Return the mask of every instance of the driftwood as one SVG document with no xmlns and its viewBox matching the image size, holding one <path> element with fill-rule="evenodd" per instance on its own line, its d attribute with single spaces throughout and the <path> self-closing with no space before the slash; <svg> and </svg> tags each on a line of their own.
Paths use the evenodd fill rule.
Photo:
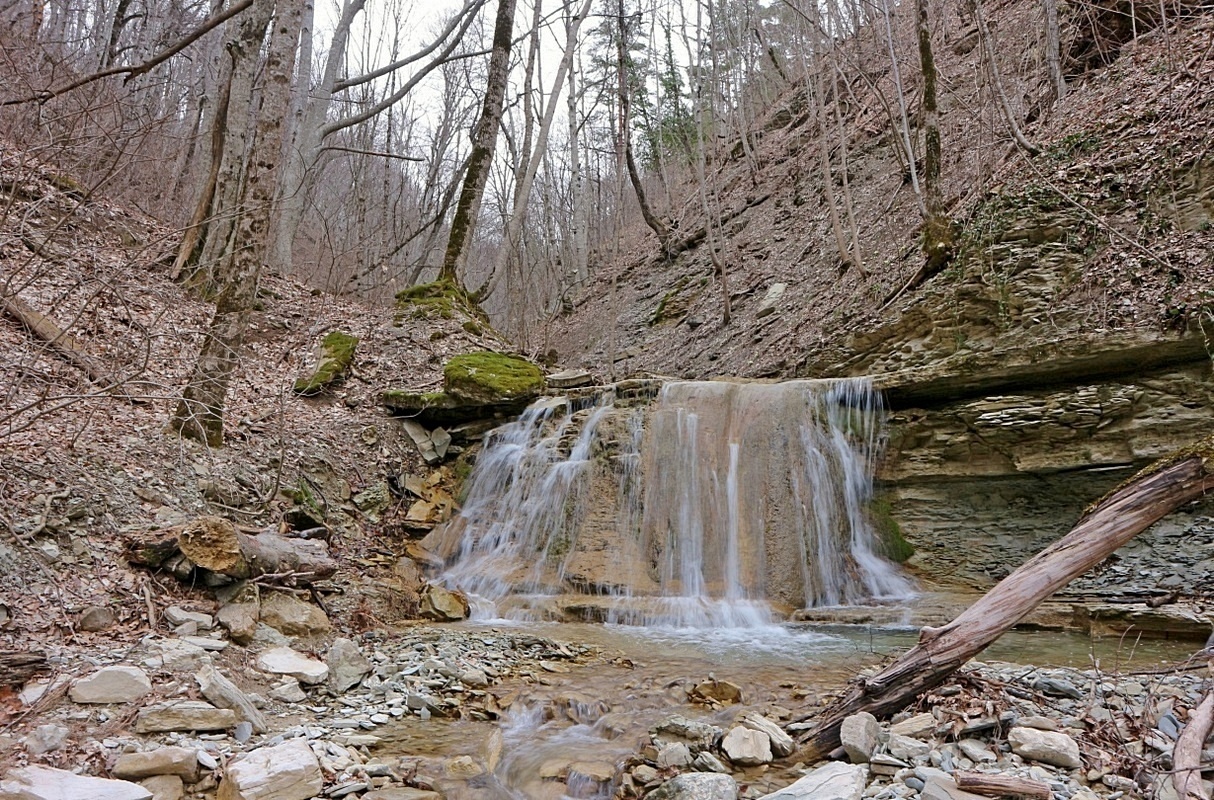
<svg viewBox="0 0 1214 800">
<path fill-rule="evenodd" d="M 47 660 L 44 653 L 33 651 L 0 651 L 0 687 L 12 687 L 21 686 L 33 676 L 48 669 Z"/>
<path fill-rule="evenodd" d="M 1214 488 L 1214 435 L 1195 446 L 1152 465 L 1088 509 L 1070 533 L 1026 562 L 950 623 L 939 628 L 923 627 L 918 644 L 878 674 L 853 683 L 842 696 L 813 718 L 816 726 L 805 732 L 797 758 L 808 761 L 824 757 L 840 744 L 839 731 L 844 718 L 863 710 L 881 717 L 903 709 L 922 693 L 943 683 L 955 670 L 984 649 L 1057 590 L 1094 567 L 1144 529 L 1173 511 Z"/>
<path fill-rule="evenodd" d="M 1052 790 L 1048 784 L 1040 781 L 1001 775 L 962 771 L 957 771 L 953 776 L 958 788 L 971 793 L 991 797 L 1010 797 L 1039 798 L 1039 800 L 1051 800 L 1053 795 Z"/>
<path fill-rule="evenodd" d="M 217 517 L 201 517 L 171 532 L 169 536 L 149 541 L 137 541 L 127 545 L 126 557 L 131 563 L 155 569 L 166 569 L 182 577 L 197 567 L 238 579 L 258 579 L 263 582 L 307 583 L 333 575 L 338 570 L 337 562 L 330 556 L 327 543 L 323 540 L 289 538 L 270 531 L 252 535 L 239 531 L 230 521 Z"/>
<path fill-rule="evenodd" d="M 1214 728 L 1214 691 L 1206 694 L 1200 705 L 1190 713 L 1188 722 L 1178 738 L 1173 751 L 1173 785 L 1180 800 L 1209 800 L 1209 795 L 1205 790 L 1201 778 L 1202 763 L 1201 758 L 1204 743 Z"/>
<path fill-rule="evenodd" d="M 98 384 L 110 384 L 109 378 L 78 343 L 52 320 L 15 295 L 9 295 L 0 299 L 4 313 L 25 326 L 34 336 L 50 345 L 62 357 L 85 372 L 91 382 Z"/>
</svg>

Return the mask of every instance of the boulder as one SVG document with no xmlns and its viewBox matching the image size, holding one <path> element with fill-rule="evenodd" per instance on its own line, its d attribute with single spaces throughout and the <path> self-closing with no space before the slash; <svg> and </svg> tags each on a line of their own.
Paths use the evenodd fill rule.
<svg viewBox="0 0 1214 800">
<path fill-rule="evenodd" d="M 1073 769 L 1081 767 L 1082 762 L 1077 742 L 1067 734 L 1040 730 L 1024 727 L 1014 727 L 1009 732 L 1007 739 L 1012 751 L 1021 757 L 1064 768 Z"/>
<path fill-rule="evenodd" d="M 302 683 L 311 685 L 324 682 L 328 677 L 329 669 L 324 663 L 296 651 L 289 647 L 281 646 L 264 651 L 256 659 L 256 667 L 264 672 L 294 677 Z"/>
<path fill-rule="evenodd" d="M 645 796 L 645 800 L 735 800 L 738 796 L 738 788 L 736 782 L 731 776 L 713 773 L 689 773 L 680 775 L 663 784 Z"/>
<path fill-rule="evenodd" d="M 104 630 L 112 626 L 116 620 L 114 612 L 109 608 L 98 606 L 88 606 L 82 611 L 77 620 L 76 630 L 86 632 L 96 632 Z"/>
<path fill-rule="evenodd" d="M 362 678 L 371 672 L 373 666 L 354 642 L 346 638 L 338 638 L 333 642 L 326 656 L 326 662 L 329 669 L 328 686 L 338 693 L 343 693 L 358 685 Z"/>
<path fill-rule="evenodd" d="M 89 676 L 76 681 L 69 690 L 69 697 L 76 703 L 96 704 L 109 703 L 133 703 L 151 692 L 151 683 L 149 677 L 142 669 L 131 666 L 112 666 L 103 668 Z"/>
<path fill-rule="evenodd" d="M 732 763 L 742 766 L 753 766 L 770 763 L 773 759 L 770 740 L 765 732 L 739 726 L 732 729 L 726 734 L 721 743 L 721 750 L 729 759 Z"/>
<path fill-rule="evenodd" d="M 749 712 L 741 717 L 740 724 L 748 728 L 764 732 L 769 738 L 772 752 L 775 757 L 786 757 L 792 754 L 796 747 L 794 740 L 778 724 L 755 712 Z"/>
<path fill-rule="evenodd" d="M 876 750 L 879 742 L 880 727 L 875 717 L 867 712 L 860 712 L 844 719 L 840 731 L 840 741 L 849 758 L 853 764 L 862 764 L 868 762 Z"/>
<path fill-rule="evenodd" d="M 308 637 L 326 633 L 332 630 L 332 625 L 322 609 L 289 593 L 270 591 L 262 597 L 260 608 L 260 621 L 286 635 Z"/>
<path fill-rule="evenodd" d="M 777 308 L 787 288 L 787 284 L 783 283 L 773 283 L 768 289 L 756 312 L 756 318 L 763 318 L 773 313 Z"/>
<path fill-rule="evenodd" d="M 127 780 L 139 780 L 155 776 L 168 775 L 176 776 L 190 783 L 198 782 L 201 769 L 195 749 L 182 747 L 162 746 L 153 750 L 122 754 L 111 769 L 113 776 Z"/>
<path fill-rule="evenodd" d="M 818 768 L 809 773 L 791 785 L 775 792 L 763 796 L 760 800 L 859 800 L 865 789 L 867 771 L 864 766 L 835 762 Z"/>
<path fill-rule="evenodd" d="M 182 700 L 150 707 L 140 711 L 136 718 L 135 731 L 142 734 L 161 732 L 186 731 L 220 731 L 234 727 L 238 720 L 234 712 L 227 709 L 219 709 L 207 702 Z"/>
<path fill-rule="evenodd" d="M 239 644 L 246 645 L 252 640 L 256 632 L 260 616 L 260 592 L 257 585 L 248 581 L 240 581 L 230 586 L 219 589 L 216 593 L 221 605 L 216 615 L 216 620 L 220 626 L 227 630 L 231 638 Z"/>
<path fill-rule="evenodd" d="M 242 720 L 250 724 L 254 732 L 263 733 L 269 729 L 265 716 L 237 686 L 213 666 L 207 665 L 195 675 L 203 696 L 217 707 L 231 710 Z"/>
<path fill-rule="evenodd" d="M 11 771 L 0 783 L 0 797 L 4 800 L 112 800 L 152 800 L 152 792 L 137 784 L 121 780 L 113 780 L 77 775 L 69 771 L 39 766 L 29 766 Z"/>
<path fill-rule="evenodd" d="M 443 366 L 444 386 L 447 393 L 463 400 L 489 405 L 505 402 L 534 399 L 543 391 L 545 379 L 543 372 L 538 366 L 520 357 L 487 351 L 456 355 Z"/>
<path fill-rule="evenodd" d="M 307 800 L 320 793 L 324 785 L 319 761 L 304 739 L 292 739 L 275 746 L 259 748 L 228 763 L 216 800 Z"/>
<path fill-rule="evenodd" d="M 449 590 L 433 584 L 427 584 L 422 587 L 419 599 L 419 613 L 424 618 L 436 621 L 452 622 L 467 619 L 470 613 L 470 606 L 466 597 L 463 593 Z"/>
</svg>

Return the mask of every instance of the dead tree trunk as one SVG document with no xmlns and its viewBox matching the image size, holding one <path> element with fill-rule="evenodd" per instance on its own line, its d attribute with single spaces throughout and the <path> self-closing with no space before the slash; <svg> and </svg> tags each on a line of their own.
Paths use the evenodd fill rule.
<svg viewBox="0 0 1214 800">
<path fill-rule="evenodd" d="M 35 651 L 0 651 L 0 687 L 19 687 L 35 675 L 49 670 L 45 653 Z"/>
<path fill-rule="evenodd" d="M 918 645 L 880 672 L 853 684 L 848 691 L 816 717 L 817 726 L 806 733 L 798 759 L 810 761 L 824 756 L 839 745 L 840 726 L 845 718 L 862 710 L 877 715 L 888 715 L 904 708 L 923 692 L 943 683 L 951 673 L 975 656 L 1057 590 L 1092 568 L 1143 530 L 1172 511 L 1214 489 L 1214 435 L 1168 459 L 1156 463 L 1092 506 L 1065 537 L 1036 555 L 951 622 L 940 628 L 923 627 Z"/>
<path fill-rule="evenodd" d="M 1214 728 L 1214 692 L 1209 692 L 1198 707 L 1190 713 L 1189 720 L 1177 741 L 1173 753 L 1173 785 L 1180 800 L 1209 800 L 1209 795 L 1204 788 L 1201 778 L 1202 765 L 1201 758 L 1204 743 Z"/>
</svg>

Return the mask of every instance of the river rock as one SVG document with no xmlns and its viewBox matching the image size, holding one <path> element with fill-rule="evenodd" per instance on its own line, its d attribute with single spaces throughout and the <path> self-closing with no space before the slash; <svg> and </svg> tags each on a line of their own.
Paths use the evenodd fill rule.
<svg viewBox="0 0 1214 800">
<path fill-rule="evenodd" d="M 842 723 L 840 730 L 840 737 L 841 743 L 849 758 L 853 764 L 867 763 L 875 752 L 879 742 L 880 727 L 875 717 L 867 712 L 861 712 L 847 717 Z"/>
<path fill-rule="evenodd" d="M 890 726 L 889 733 L 914 738 L 925 738 L 931 735 L 935 730 L 937 723 L 933 715 L 929 712 L 923 712 Z"/>
<path fill-rule="evenodd" d="M 745 727 L 765 733 L 769 739 L 772 752 L 775 757 L 785 757 L 791 755 L 795 749 L 795 741 L 778 724 L 755 712 L 751 712 L 742 716 L 739 722 Z"/>
<path fill-rule="evenodd" d="M 662 746 L 657 755 L 656 762 L 659 769 L 682 768 L 690 765 L 693 760 L 690 750 L 687 744 L 683 742 L 676 742 Z"/>
<path fill-rule="evenodd" d="M 13 770 L 4 780 L 0 780 L 0 797 L 4 800 L 112 800 L 152 800 L 152 792 L 137 784 L 122 780 L 113 780 L 77 775 L 69 771 L 39 766 L 29 766 L 24 768 Z"/>
<path fill-rule="evenodd" d="M 468 618 L 471 610 L 467 598 L 460 592 L 452 591 L 433 584 L 425 584 L 421 589 L 418 608 L 420 614 L 423 618 L 443 622 L 461 621 Z"/>
<path fill-rule="evenodd" d="M 260 608 L 260 621 L 265 624 L 289 636 L 309 637 L 326 633 L 332 630 L 331 622 L 320 608 L 289 593 L 271 591 L 262 597 Z"/>
<path fill-rule="evenodd" d="M 741 687 L 731 682 L 712 679 L 698 684 L 689 692 L 691 700 L 702 702 L 709 701 L 726 705 L 736 704 L 744 701 Z"/>
<path fill-rule="evenodd" d="M 259 748 L 228 763 L 216 800 L 307 800 L 320 793 L 323 787 L 323 778 L 318 759 L 304 739 L 292 739 L 274 746 Z"/>
<path fill-rule="evenodd" d="M 1014 727 L 1009 732 L 1007 739 L 1012 751 L 1021 757 L 1060 767 L 1071 769 L 1078 768 L 1082 765 L 1079 748 L 1075 740 L 1066 734 L 1023 727 Z"/>
<path fill-rule="evenodd" d="M 710 749 L 722 734 L 722 729 L 707 723 L 692 720 L 680 715 L 672 715 L 657 723 L 650 731 L 650 735 L 659 746 L 678 741 L 686 742 L 693 753 Z"/>
<path fill-rule="evenodd" d="M 250 723 L 254 732 L 263 733 L 269 729 L 265 716 L 253 703 L 247 695 L 217 669 L 209 665 L 198 672 L 195 676 L 203 696 L 217 707 L 228 709 L 236 713 L 238 719 Z"/>
<path fill-rule="evenodd" d="M 69 696 L 74 702 L 88 704 L 117 703 L 133 703 L 151 692 L 151 683 L 149 677 L 142 669 L 131 666 L 112 666 L 103 668 L 89 676 L 76 681 L 69 690 Z"/>
<path fill-rule="evenodd" d="M 735 800 L 738 796 L 738 788 L 736 782 L 731 776 L 713 773 L 689 773 L 680 775 L 663 784 L 645 796 L 645 800 Z"/>
<path fill-rule="evenodd" d="M 257 629 L 260 616 L 260 591 L 257 585 L 248 581 L 241 581 L 230 586 L 218 589 L 216 593 L 221 605 L 216 615 L 216 620 L 229 634 L 232 639 L 239 644 L 246 645 L 252 641 Z"/>
<path fill-rule="evenodd" d="M 261 653 L 256 660 L 257 668 L 267 673 L 287 675 L 295 678 L 304 684 L 316 684 L 324 682 L 328 677 L 329 669 L 325 664 L 288 647 L 276 647 Z"/>
<path fill-rule="evenodd" d="M 725 774 L 729 774 L 733 771 L 710 751 L 705 750 L 696 755 L 693 761 L 692 765 L 695 770 L 702 772 L 712 772 Z"/>
<path fill-rule="evenodd" d="M 767 734 L 761 731 L 739 726 L 732 729 L 726 734 L 721 743 L 721 750 L 729 759 L 732 763 L 743 766 L 754 766 L 769 763 L 773 760 L 771 743 Z"/>
<path fill-rule="evenodd" d="M 328 681 L 329 687 L 339 694 L 348 691 L 357 685 L 372 669 L 372 665 L 354 642 L 346 638 L 338 638 L 333 643 L 326 656 L 326 662 L 330 671 Z"/>
<path fill-rule="evenodd" d="M 859 800 L 865 789 L 867 771 L 864 766 L 837 762 L 833 762 L 814 770 L 789 786 L 764 796 L 759 800 Z"/>
<path fill-rule="evenodd" d="M 99 632 L 112 626 L 116 620 L 114 612 L 109 608 L 98 606 L 88 606 L 82 611 L 77 620 L 76 629 L 85 632 Z"/>
<path fill-rule="evenodd" d="M 236 714 L 228 709 L 219 709 L 207 702 L 183 700 L 142 709 L 136 718 L 135 731 L 142 734 L 160 732 L 187 731 L 218 731 L 232 728 L 238 721 Z"/>
<path fill-rule="evenodd" d="M 182 800 L 185 793 L 183 780 L 179 777 L 174 775 L 158 775 L 140 781 L 140 785 L 152 793 L 152 800 Z"/>
<path fill-rule="evenodd" d="M 196 749 L 181 747 L 164 746 L 148 751 L 122 754 L 116 761 L 111 771 L 115 777 L 130 780 L 136 780 L 163 775 L 174 775 L 190 783 L 198 782 L 201 770 Z"/>
</svg>

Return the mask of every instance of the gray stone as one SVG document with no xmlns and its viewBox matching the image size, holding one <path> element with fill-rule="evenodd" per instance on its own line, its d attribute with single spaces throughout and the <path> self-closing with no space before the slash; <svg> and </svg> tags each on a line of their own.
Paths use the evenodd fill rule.
<svg viewBox="0 0 1214 800">
<path fill-rule="evenodd" d="M 867 712 L 860 712 L 844 719 L 840 729 L 840 739 L 843 747 L 852 763 L 857 764 L 867 763 L 875 752 L 879 742 L 880 727 L 875 717 Z"/>
<path fill-rule="evenodd" d="M 264 715 L 253 703 L 251 699 L 217 669 L 208 665 L 197 673 L 196 678 L 203 696 L 217 707 L 231 710 L 236 713 L 238 719 L 250 723 L 254 732 L 262 733 L 268 730 L 268 725 Z"/>
<path fill-rule="evenodd" d="M 127 781 L 106 779 L 77 775 L 68 771 L 38 766 L 29 766 L 24 768 L 13 770 L 4 780 L 0 780 L 0 797 L 4 800 L 86 800 L 151 800 L 153 794 L 144 787 Z"/>
<path fill-rule="evenodd" d="M 872 773 L 878 775 L 892 776 L 897 774 L 901 770 L 909 768 L 909 764 L 888 754 L 879 754 L 874 755 L 869 762 L 869 768 Z"/>
<path fill-rule="evenodd" d="M 437 455 L 441 459 L 446 457 L 452 440 L 451 436 L 443 427 L 436 427 L 430 434 L 432 444 Z"/>
<path fill-rule="evenodd" d="M 211 630 L 214 625 L 214 617 L 209 614 L 184 609 L 178 606 L 169 606 L 163 613 L 164 619 L 175 627 L 181 626 L 191 622 L 197 625 L 197 629 L 204 631 Z"/>
<path fill-rule="evenodd" d="M 769 315 L 774 312 L 787 288 L 786 283 L 773 283 L 768 289 L 756 312 L 756 318 L 762 318 Z"/>
<path fill-rule="evenodd" d="M 794 751 L 796 746 L 794 740 L 775 722 L 755 712 L 749 712 L 741 717 L 739 721 L 744 727 L 764 732 L 769 738 L 772 752 L 775 757 L 785 757 L 791 755 Z"/>
<path fill-rule="evenodd" d="M 930 745 L 926 742 L 909 737 L 891 733 L 887 745 L 888 752 L 897 759 L 911 759 L 921 756 L 926 756 L 931 750 Z"/>
<path fill-rule="evenodd" d="M 227 587 L 220 588 L 216 593 L 221 605 L 216 615 L 216 620 L 220 626 L 227 630 L 233 641 L 246 646 L 252 640 L 257 630 L 260 614 L 260 591 L 257 585 L 247 581 L 242 581 Z"/>
<path fill-rule="evenodd" d="M 372 665 L 354 642 L 346 638 L 338 638 L 333 642 L 326 656 L 326 662 L 329 669 L 328 686 L 338 693 L 344 693 L 356 686 L 372 669 Z"/>
<path fill-rule="evenodd" d="M 703 722 L 695 721 L 679 715 L 673 715 L 664 719 L 651 728 L 650 733 L 654 741 L 660 745 L 680 741 L 686 742 L 693 753 L 711 748 L 723 732 L 721 728 Z"/>
<path fill-rule="evenodd" d="M 459 678 L 462 683 L 470 688 L 479 689 L 485 688 L 489 686 L 489 681 L 488 677 L 484 671 L 480 669 L 471 669 L 460 674 Z"/>
<path fill-rule="evenodd" d="M 429 432 L 422 424 L 410 419 L 403 419 L 401 424 L 407 434 L 414 443 L 425 462 L 432 465 L 440 462 L 441 458 L 435 448 Z"/>
<path fill-rule="evenodd" d="M 143 662 L 152 668 L 170 671 L 193 671 L 212 661 L 206 650 L 197 645 L 181 639 L 168 639 L 156 643 L 152 650 L 152 657 Z"/>
<path fill-rule="evenodd" d="M 712 772 L 726 774 L 732 773 L 732 770 L 713 754 L 709 751 L 705 750 L 696 755 L 692 763 L 693 768 L 702 772 Z"/>
<path fill-rule="evenodd" d="M 924 738 L 930 736 L 935 730 L 937 723 L 933 715 L 929 712 L 925 712 L 913 716 L 896 724 L 890 725 L 889 733 L 914 738 Z"/>
<path fill-rule="evenodd" d="M 443 800 L 442 795 L 432 791 L 407 787 L 389 787 L 370 792 L 362 796 L 362 800 Z"/>
<path fill-rule="evenodd" d="M 660 749 L 657 755 L 656 762 L 659 769 L 678 768 L 689 766 L 693 759 L 689 748 L 685 742 L 678 742 L 665 745 Z"/>
<path fill-rule="evenodd" d="M 181 641 L 199 648 L 208 652 L 221 652 L 230 645 L 227 641 L 210 637 L 191 635 L 185 635 L 179 634 Z"/>
<path fill-rule="evenodd" d="M 260 621 L 286 635 L 308 637 L 326 633 L 332 630 L 332 625 L 322 609 L 289 593 L 270 591 L 262 597 L 260 609 Z"/>
<path fill-rule="evenodd" d="M 201 770 L 196 749 L 191 748 L 163 746 L 155 749 L 142 752 L 126 753 L 118 757 L 111 771 L 114 776 L 128 780 L 137 780 L 162 775 L 174 775 L 190 783 L 198 782 Z"/>
<path fill-rule="evenodd" d="M 977 763 L 992 763 L 997 760 L 997 756 L 982 741 L 971 739 L 962 739 L 957 742 L 957 746 L 965 757 Z"/>
<path fill-rule="evenodd" d="M 22 740 L 26 750 L 32 755 L 40 755 L 57 750 L 64 744 L 70 732 L 67 727 L 55 724 L 44 724 L 36 728 Z"/>
<path fill-rule="evenodd" d="M 152 793 L 152 800 L 182 800 L 185 792 L 183 779 L 174 775 L 158 775 L 140 781 L 140 785 Z"/>
<path fill-rule="evenodd" d="M 770 739 L 767 734 L 761 731 L 739 726 L 731 729 L 721 741 L 721 750 L 732 763 L 742 766 L 753 766 L 770 763 L 773 759 Z"/>
<path fill-rule="evenodd" d="M 69 690 L 69 697 L 76 703 L 98 704 L 105 703 L 133 703 L 151 692 L 151 683 L 147 674 L 141 669 L 131 666 L 112 666 L 103 668 L 89 676 L 76 681 Z"/>
<path fill-rule="evenodd" d="M 1015 727 L 1008 733 L 1008 742 L 1013 752 L 1025 758 L 1056 766 L 1070 769 L 1079 768 L 1082 764 L 1078 745 L 1074 739 L 1063 733 L 1044 731 L 1031 728 Z"/>
<path fill-rule="evenodd" d="M 235 713 L 228 709 L 219 709 L 207 702 L 183 700 L 142 709 L 136 718 L 135 729 L 137 733 L 147 733 L 181 731 L 217 731 L 232 728 L 238 721 Z"/>
<path fill-rule="evenodd" d="M 735 800 L 738 796 L 738 788 L 736 782 L 731 776 L 713 773 L 687 773 L 673 778 L 646 795 L 644 800 Z"/>
<path fill-rule="evenodd" d="M 253 725 L 247 721 L 240 721 L 235 727 L 233 731 L 233 737 L 241 744 L 247 743 L 251 738 L 254 732 Z"/>
<path fill-rule="evenodd" d="M 307 696 L 297 680 L 292 679 L 271 689 L 268 694 L 273 699 L 284 702 L 297 703 L 305 701 Z"/>
<path fill-rule="evenodd" d="M 275 746 L 259 748 L 228 763 L 216 800 L 307 800 L 320 793 L 323 787 L 323 779 L 319 761 L 304 739 L 292 739 Z"/>
<path fill-rule="evenodd" d="M 791 785 L 768 795 L 763 796 L 760 800 L 859 800 L 864 792 L 867 772 L 864 766 L 835 762 L 818 768 L 809 773 Z"/>
<path fill-rule="evenodd" d="M 114 612 L 109 608 L 98 606 L 88 606 L 79 615 L 76 625 L 76 630 L 87 632 L 97 632 L 107 629 L 113 625 L 116 620 Z"/>
<path fill-rule="evenodd" d="M 594 381 L 591 373 L 585 370 L 577 369 L 567 369 L 547 376 L 546 380 L 549 387 L 559 389 L 574 388 L 591 385 Z"/>
<path fill-rule="evenodd" d="M 981 796 L 964 791 L 958 788 L 954 780 L 949 777 L 932 777 L 924 782 L 924 786 L 920 794 L 920 800 L 984 800 Z"/>
<path fill-rule="evenodd" d="M 287 647 L 277 647 L 261 653 L 256 660 L 256 667 L 265 672 L 291 676 L 305 684 L 317 684 L 326 681 L 330 669 L 323 663 Z"/>
</svg>

